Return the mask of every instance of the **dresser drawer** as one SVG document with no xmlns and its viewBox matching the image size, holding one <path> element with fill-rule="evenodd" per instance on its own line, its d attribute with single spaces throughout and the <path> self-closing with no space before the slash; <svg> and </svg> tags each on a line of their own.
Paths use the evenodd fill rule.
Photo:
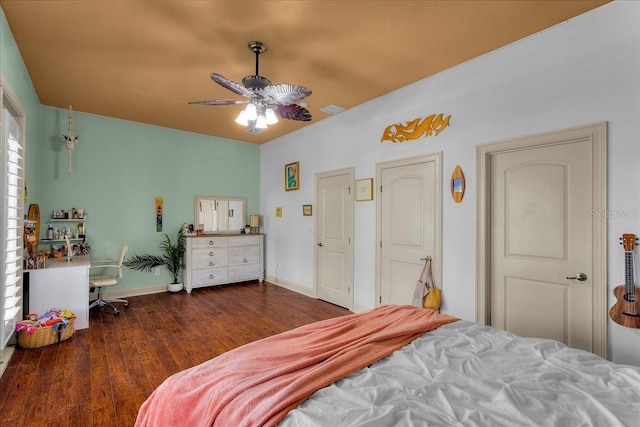
<svg viewBox="0 0 640 427">
<path fill-rule="evenodd" d="M 229 246 L 252 245 L 258 245 L 260 242 L 260 237 L 262 236 L 256 235 L 246 235 L 244 236 L 233 236 L 228 238 L 228 242 Z"/>
<path fill-rule="evenodd" d="M 260 266 L 259 264 L 253 264 L 251 265 L 245 265 L 231 266 L 228 268 L 229 272 L 229 281 L 232 282 L 242 281 L 253 280 L 257 279 L 261 277 Z"/>
<path fill-rule="evenodd" d="M 200 286 L 204 286 L 218 284 L 228 282 L 229 278 L 229 271 L 228 267 L 221 267 L 217 268 L 214 268 L 198 270 L 194 270 L 192 273 L 192 285 L 195 287 Z"/>
<path fill-rule="evenodd" d="M 260 247 L 256 245 L 254 246 L 229 247 L 229 265 L 233 265 L 252 264 L 258 263 L 260 259 Z"/>
<path fill-rule="evenodd" d="M 228 265 L 228 247 L 220 247 L 218 248 L 213 248 L 193 249 L 191 253 L 191 268 L 196 269 L 214 267 L 222 267 Z"/>
<path fill-rule="evenodd" d="M 223 237 L 217 236 L 215 237 L 207 236 L 204 237 L 191 237 L 191 247 L 195 249 L 196 248 L 224 247 L 228 246 L 229 237 Z"/>
</svg>

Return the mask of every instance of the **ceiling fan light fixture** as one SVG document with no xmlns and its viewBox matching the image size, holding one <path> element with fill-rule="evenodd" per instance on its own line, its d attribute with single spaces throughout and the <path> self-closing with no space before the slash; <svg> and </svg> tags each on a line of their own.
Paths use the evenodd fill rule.
<svg viewBox="0 0 640 427">
<path fill-rule="evenodd" d="M 265 117 L 267 126 L 268 125 L 272 125 L 277 123 L 278 119 L 273 109 L 271 108 L 267 108 L 265 112 Z"/>
<path fill-rule="evenodd" d="M 245 110 L 242 110 L 239 114 L 235 120 L 235 122 L 239 124 L 244 126 L 248 126 L 249 122 L 248 117 L 247 119 L 247 114 Z"/>
<path fill-rule="evenodd" d="M 256 105 L 252 103 L 249 103 L 246 108 L 245 110 L 247 118 L 247 120 L 251 121 L 252 120 L 256 120 L 258 116 L 257 111 Z"/>
<path fill-rule="evenodd" d="M 267 128 L 267 124 L 266 117 L 263 115 L 261 114 L 257 116 L 255 127 L 259 129 L 265 129 Z"/>
</svg>

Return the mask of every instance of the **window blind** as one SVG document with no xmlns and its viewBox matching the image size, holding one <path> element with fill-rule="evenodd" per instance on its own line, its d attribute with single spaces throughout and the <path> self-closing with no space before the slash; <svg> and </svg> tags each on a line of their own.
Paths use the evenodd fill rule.
<svg viewBox="0 0 640 427">
<path fill-rule="evenodd" d="M 3 171 L 2 206 L 4 220 L 0 234 L 3 246 L 2 259 L 3 272 L 0 305 L 0 318 L 2 322 L 0 330 L 0 351 L 4 348 L 12 336 L 20 311 L 21 306 L 23 242 L 23 205 L 24 189 L 23 148 L 20 142 L 20 128 L 18 123 L 7 109 L 2 108 L 2 162 L 1 166 Z"/>
</svg>

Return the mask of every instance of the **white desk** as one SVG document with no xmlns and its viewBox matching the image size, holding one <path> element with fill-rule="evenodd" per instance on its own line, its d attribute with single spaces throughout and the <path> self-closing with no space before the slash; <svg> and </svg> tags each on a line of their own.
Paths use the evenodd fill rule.
<svg viewBox="0 0 640 427">
<path fill-rule="evenodd" d="M 89 287 L 88 283 L 89 279 L 90 256 L 74 256 L 70 262 L 67 258 L 59 259 L 52 258 L 48 260 L 48 267 L 44 269 L 26 270 L 29 275 L 29 312 L 42 314 L 52 308 L 70 309 L 76 316 L 74 330 L 89 328 Z"/>
</svg>

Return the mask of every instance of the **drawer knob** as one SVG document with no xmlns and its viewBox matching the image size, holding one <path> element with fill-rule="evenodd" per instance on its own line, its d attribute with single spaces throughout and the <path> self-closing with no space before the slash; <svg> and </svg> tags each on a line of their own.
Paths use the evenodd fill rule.
<svg viewBox="0 0 640 427">
<path fill-rule="evenodd" d="M 212 260 L 209 264 L 209 266 L 214 266 L 214 262 Z"/>
<path fill-rule="evenodd" d="M 212 274 L 210 274 L 209 277 L 209 279 L 214 279 L 214 275 Z"/>
<path fill-rule="evenodd" d="M 214 253 L 213 252 L 209 252 L 209 256 L 212 256 L 210 257 L 214 256 Z"/>
<path fill-rule="evenodd" d="M 243 263 L 247 263 L 248 262 L 247 259 L 243 259 Z"/>
<path fill-rule="evenodd" d="M 209 243 L 209 245 L 214 245 L 214 241 L 210 240 Z"/>
</svg>

